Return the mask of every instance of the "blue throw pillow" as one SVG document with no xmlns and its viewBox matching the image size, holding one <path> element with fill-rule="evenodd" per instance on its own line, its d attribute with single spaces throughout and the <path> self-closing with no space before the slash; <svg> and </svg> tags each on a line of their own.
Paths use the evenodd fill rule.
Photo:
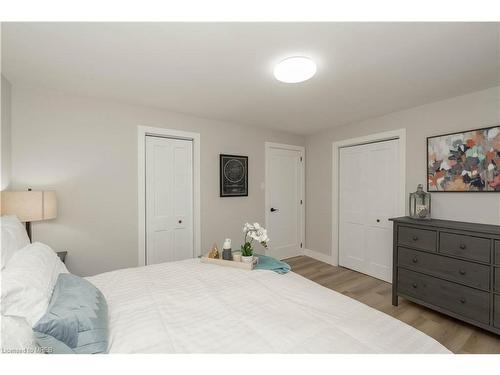
<svg viewBox="0 0 500 375">
<path fill-rule="evenodd" d="M 106 353 L 108 344 L 108 312 L 106 300 L 100 290 L 86 280 L 75 275 L 69 274 L 60 274 L 57 281 L 50 303 L 46 312 L 33 328 L 36 340 L 41 347 L 45 347 L 47 351 L 59 354 L 65 353 L 76 354 L 83 354 Z"/>
</svg>

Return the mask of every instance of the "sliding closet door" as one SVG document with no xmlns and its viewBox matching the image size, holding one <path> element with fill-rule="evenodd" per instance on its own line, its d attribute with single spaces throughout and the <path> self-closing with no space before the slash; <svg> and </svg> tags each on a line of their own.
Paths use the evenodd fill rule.
<svg viewBox="0 0 500 375">
<path fill-rule="evenodd" d="M 340 189 L 339 204 L 339 264 L 343 266 L 375 277 L 390 282 L 392 278 L 392 226 L 388 219 L 397 216 L 398 210 L 399 163 L 398 158 L 399 140 L 386 141 L 350 147 L 340 148 L 340 162 L 339 185 Z"/>
<path fill-rule="evenodd" d="M 176 139 L 147 136 L 146 141 L 146 264 L 152 264 L 185 259 L 194 257 L 193 218 L 193 148 L 192 141 Z"/>
</svg>

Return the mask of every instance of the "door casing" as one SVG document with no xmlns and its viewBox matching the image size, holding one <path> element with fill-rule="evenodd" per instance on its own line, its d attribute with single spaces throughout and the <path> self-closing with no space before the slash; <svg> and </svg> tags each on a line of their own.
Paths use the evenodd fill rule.
<svg viewBox="0 0 500 375">
<path fill-rule="evenodd" d="M 300 218 L 301 226 L 299 235 L 302 246 L 302 252 L 305 248 L 305 207 L 306 203 L 305 198 L 305 163 L 306 159 L 305 151 L 305 147 L 301 146 L 292 145 L 269 142 L 265 142 L 265 218 L 265 227 L 268 229 L 270 209 L 271 207 L 269 187 L 269 160 L 270 150 L 273 148 L 280 149 L 297 151 L 301 152 L 302 157 L 302 161 L 300 164 L 300 185 L 301 197 L 302 203 L 300 211 Z M 269 235 L 272 242 L 272 233 L 269 233 Z"/>
</svg>

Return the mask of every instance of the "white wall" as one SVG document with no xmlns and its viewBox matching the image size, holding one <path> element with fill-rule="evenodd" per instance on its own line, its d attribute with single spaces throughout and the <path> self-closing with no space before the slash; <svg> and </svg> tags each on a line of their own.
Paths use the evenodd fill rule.
<svg viewBox="0 0 500 375">
<path fill-rule="evenodd" d="M 137 125 L 164 127 L 201 133 L 201 198 L 202 250 L 207 251 L 214 242 L 221 243 L 226 236 L 232 238 L 236 247 L 241 241 L 241 225 L 246 221 L 264 221 L 264 191 L 260 188 L 264 179 L 264 141 L 303 145 L 304 137 L 263 129 L 246 127 L 115 102 L 74 96 L 47 90 L 22 87 L 14 85 L 12 91 L 12 184 L 15 189 L 35 188 L 56 190 L 59 204 L 58 219 L 33 224 L 33 239 L 50 244 L 55 250 L 66 250 L 70 253 L 67 259 L 70 270 L 76 274 L 87 275 L 137 265 Z M 219 198 L 219 153 L 249 155 L 249 197 Z"/>
<path fill-rule="evenodd" d="M 426 137 L 446 133 L 496 125 L 500 125 L 500 87 L 490 89 L 434 103 L 344 126 L 335 128 L 306 137 L 306 148 L 307 152 L 306 167 L 306 248 L 326 254 L 331 254 L 332 231 L 331 227 L 332 219 L 331 205 L 332 193 L 331 179 L 332 173 L 332 142 L 405 127 L 407 131 L 406 171 L 406 194 L 415 191 L 418 183 L 426 184 Z M 495 224 L 500 224 L 500 193 L 433 193 L 432 198 L 432 217 L 437 218 Z"/>
<path fill-rule="evenodd" d="M 1 121 L 0 144 L 1 150 L 0 154 L 1 160 L 1 170 L 0 191 L 9 188 L 11 180 L 11 84 L 2 74 L 1 79 L 1 89 L 0 93 L 1 99 Z"/>
</svg>

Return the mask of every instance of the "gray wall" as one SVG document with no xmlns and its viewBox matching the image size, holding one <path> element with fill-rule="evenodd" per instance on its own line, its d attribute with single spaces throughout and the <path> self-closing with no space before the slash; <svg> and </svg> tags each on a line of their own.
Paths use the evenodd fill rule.
<svg viewBox="0 0 500 375">
<path fill-rule="evenodd" d="M 207 251 L 214 242 L 221 243 L 225 237 L 233 238 L 235 246 L 240 242 L 242 224 L 247 221 L 264 222 L 264 191 L 261 186 L 264 181 L 264 141 L 304 145 L 303 137 L 263 129 L 246 127 L 115 102 L 67 95 L 46 90 L 14 86 L 12 92 L 12 183 L 14 189 L 36 188 L 57 190 L 59 209 L 58 218 L 52 221 L 35 223 L 33 229 L 34 239 L 48 244 L 56 250 L 69 250 L 68 264 L 71 271 L 77 274 L 86 275 L 137 265 L 137 125 L 144 125 L 192 131 L 201 133 L 201 198 L 202 250 Z M 219 198 L 219 157 L 220 153 L 249 155 L 249 197 L 235 198 Z"/>
<path fill-rule="evenodd" d="M 451 132 L 496 125 L 500 125 L 500 87 L 490 89 L 422 106 L 353 124 L 335 128 L 306 137 L 306 248 L 326 254 L 331 253 L 332 232 L 331 228 L 332 218 L 331 206 L 332 200 L 332 142 L 395 129 L 406 128 L 407 134 L 406 157 L 406 190 L 407 194 L 415 190 L 418 183 L 426 184 L 426 137 Z M 500 224 L 500 194 L 488 193 L 439 193 L 432 195 L 433 217 L 438 218 L 496 224 Z"/>
<path fill-rule="evenodd" d="M 264 182 L 264 141 L 306 145 L 306 248 L 329 255 L 331 248 L 331 162 L 332 142 L 374 133 L 401 128 L 407 128 L 407 163 L 406 192 L 412 192 L 418 183 L 425 183 L 425 140 L 427 136 L 499 124 L 499 87 L 324 131 L 305 138 L 264 129 L 245 127 L 116 102 L 67 95 L 53 91 L 14 86 L 12 92 L 12 187 L 18 189 L 30 187 L 57 190 L 60 207 L 58 219 L 34 224 L 34 239 L 47 243 L 57 250 L 69 250 L 68 265 L 77 274 L 87 275 L 137 265 L 137 125 L 165 127 L 201 133 L 202 175 L 202 246 L 205 251 L 215 242 L 220 243 L 227 235 L 238 243 L 241 232 L 240 225 L 246 221 L 264 221 L 264 192 L 260 184 Z M 433 217 L 500 224 L 500 194 L 441 193 L 433 195 Z M 218 198 L 218 153 L 234 153 L 249 155 L 250 193 L 248 198 Z"/>
<path fill-rule="evenodd" d="M 0 134 L 1 160 L 1 173 L 0 190 L 4 190 L 10 186 L 11 178 L 11 84 L 2 74 L 1 79 L 1 90 L 0 94 L 1 98 L 1 130 Z"/>
</svg>

